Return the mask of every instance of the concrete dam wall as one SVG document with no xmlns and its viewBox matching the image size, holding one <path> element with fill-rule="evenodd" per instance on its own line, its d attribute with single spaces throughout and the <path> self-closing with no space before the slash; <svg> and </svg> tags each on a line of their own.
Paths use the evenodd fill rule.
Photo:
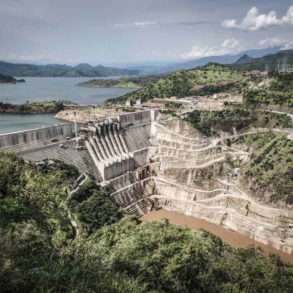
<svg viewBox="0 0 293 293">
<path fill-rule="evenodd" d="M 70 123 L 63 124 L 23 131 L 0 135 L 0 151 L 11 151 L 16 153 L 23 157 L 26 160 L 38 162 L 47 159 L 60 160 L 64 162 L 75 166 L 83 173 L 91 173 L 94 177 L 99 178 L 99 175 L 95 168 L 89 155 L 86 151 L 82 150 L 77 151 L 75 140 L 75 132 L 74 125 Z"/>
<path fill-rule="evenodd" d="M 24 150 L 28 148 L 32 145 L 41 144 L 48 141 L 52 139 L 60 139 L 68 137 L 72 138 L 74 135 L 74 129 L 73 124 L 67 124 L 55 125 L 41 128 L 37 129 L 22 131 L 5 134 L 0 135 L 0 149 L 14 150 L 19 151 Z"/>
<path fill-rule="evenodd" d="M 214 223 L 236 231 L 288 253 L 293 253 L 293 213 L 285 209 L 276 209 L 257 202 L 251 197 L 242 192 L 238 187 L 228 182 L 224 171 L 227 157 L 231 157 L 232 150 L 228 150 L 221 142 L 203 137 L 187 123 L 178 119 L 162 120 L 157 110 L 122 114 L 118 118 L 108 119 L 99 123 L 91 123 L 80 129 L 78 141 L 74 139 L 67 141 L 66 136 L 73 137 L 74 133 L 71 125 L 66 125 L 14 134 L 0 136 L 0 149 L 14 148 L 26 159 L 34 161 L 42 160 L 47 158 L 58 159 L 78 167 L 81 172 L 90 174 L 96 178 L 97 183 L 111 188 L 112 192 L 110 196 L 124 211 L 130 214 L 143 215 L 157 208 L 162 208 L 178 212 Z M 202 174 L 206 174 L 206 182 L 198 184 Z M 47 143 L 53 138 L 59 138 L 58 143 Z M 21 152 L 17 147 L 21 145 Z"/>
<path fill-rule="evenodd" d="M 151 135 L 151 124 L 156 115 L 155 111 L 145 111 L 136 113 L 123 114 L 116 120 L 109 119 L 103 122 L 92 125 L 85 131 L 85 146 L 89 153 L 96 167 L 104 181 L 108 181 L 114 178 L 122 175 L 127 172 L 136 170 L 138 168 L 146 164 L 148 160 L 148 149 L 151 145 L 150 139 Z"/>
</svg>

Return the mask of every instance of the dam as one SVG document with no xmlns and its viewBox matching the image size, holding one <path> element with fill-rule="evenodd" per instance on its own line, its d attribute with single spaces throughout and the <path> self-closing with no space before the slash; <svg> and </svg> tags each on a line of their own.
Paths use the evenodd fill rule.
<svg viewBox="0 0 293 293">
<path fill-rule="evenodd" d="M 156 110 L 145 111 L 124 113 L 101 121 L 92 121 L 83 125 L 79 125 L 77 129 L 71 124 L 58 125 L 34 130 L 13 133 L 0 136 L 0 151 L 13 151 L 26 160 L 37 162 L 47 159 L 58 160 L 74 165 L 83 173 L 94 177 L 97 183 L 112 190 L 110 196 L 126 213 L 142 216 L 160 208 L 172 212 L 176 212 L 215 224 L 227 229 L 238 232 L 256 241 L 273 247 L 285 253 L 293 254 L 293 211 L 288 209 L 279 209 L 257 201 L 251 196 L 242 191 L 237 184 L 237 170 L 232 174 L 227 171 L 228 160 L 239 159 L 247 159 L 247 153 L 229 148 L 224 144 L 225 139 L 209 138 L 203 136 L 186 122 L 177 118 L 164 116 Z"/>
</svg>

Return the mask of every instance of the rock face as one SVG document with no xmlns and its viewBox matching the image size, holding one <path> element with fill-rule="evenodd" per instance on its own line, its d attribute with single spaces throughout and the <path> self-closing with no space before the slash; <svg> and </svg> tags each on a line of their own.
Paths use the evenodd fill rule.
<svg viewBox="0 0 293 293">
<path fill-rule="evenodd" d="M 79 145 L 83 150 L 77 151 L 72 149 L 62 150 L 63 159 L 68 152 L 72 158 L 72 163 L 81 167 L 88 166 L 87 172 L 91 172 L 102 186 L 107 186 L 113 190 L 111 197 L 127 212 L 131 214 L 143 215 L 158 207 L 206 220 L 246 235 L 253 239 L 281 250 L 288 253 L 293 253 L 293 211 L 286 209 L 278 209 L 256 201 L 255 197 L 247 194 L 241 190 L 237 170 L 231 170 L 229 162 L 234 159 L 247 159 L 247 153 L 227 148 L 222 139 L 208 139 L 199 135 L 188 123 L 175 119 L 165 120 L 160 117 L 156 110 L 124 114 L 98 123 L 90 123 L 85 127 L 81 127 L 80 132 Z M 48 146 L 34 151 L 19 153 L 29 160 L 35 157 L 39 160 L 50 157 L 54 153 L 61 153 L 54 145 L 48 153 Z"/>
</svg>

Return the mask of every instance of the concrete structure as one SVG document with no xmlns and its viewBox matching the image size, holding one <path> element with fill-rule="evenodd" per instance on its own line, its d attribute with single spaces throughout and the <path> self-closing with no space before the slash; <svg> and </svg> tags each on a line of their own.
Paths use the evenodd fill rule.
<svg viewBox="0 0 293 293">
<path fill-rule="evenodd" d="M 78 148 L 71 125 L 56 126 L 49 128 L 5 135 L 0 136 L 0 145 L 3 150 L 11 150 L 15 151 L 28 160 L 36 161 L 48 158 L 59 159 L 77 166 L 81 172 L 93 175 L 99 184 L 111 188 L 112 192 L 110 196 L 122 209 L 131 214 L 142 215 L 157 207 L 162 207 L 168 210 L 176 211 L 212 222 L 230 229 L 235 230 L 263 243 L 268 244 L 285 252 L 293 253 L 293 212 L 286 209 L 277 209 L 258 202 L 252 197 L 241 191 L 235 180 L 229 177 L 237 177 L 237 172 L 233 170 L 228 174 L 227 159 L 247 157 L 246 153 L 225 146 L 225 140 L 255 133 L 259 130 L 216 139 L 209 139 L 202 136 L 186 122 L 173 118 L 163 120 L 156 109 L 131 113 L 125 113 L 111 119 L 106 119 L 102 122 L 90 123 L 85 127 L 80 127 Z"/>
<path fill-rule="evenodd" d="M 293 65 L 287 64 L 278 64 L 277 69 L 278 72 L 281 73 L 293 73 Z"/>
<path fill-rule="evenodd" d="M 59 140 L 63 140 L 68 137 L 70 138 L 74 137 L 74 129 L 72 124 L 69 123 L 65 124 L 57 125 L 36 129 L 16 132 L 5 134 L 0 135 L 0 150 L 13 150 L 17 152 L 22 150 L 26 150 L 30 148 L 39 147 L 50 144 L 54 139 L 55 141 Z"/>
</svg>

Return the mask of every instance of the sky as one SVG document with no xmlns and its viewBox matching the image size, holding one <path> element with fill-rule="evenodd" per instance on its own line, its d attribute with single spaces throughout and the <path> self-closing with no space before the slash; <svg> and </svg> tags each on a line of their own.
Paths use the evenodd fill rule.
<svg viewBox="0 0 293 293">
<path fill-rule="evenodd" d="M 235 54 L 248 49 L 275 47 L 286 49 L 293 48 L 293 0 L 261 0 L 257 1 L 249 0 L 138 0 L 0 0 L 0 60 L 26 63 L 51 63 L 74 64 L 83 63 L 111 65 L 121 65 L 141 63 L 154 63 L 182 61 L 209 56 L 228 54 Z"/>
</svg>

